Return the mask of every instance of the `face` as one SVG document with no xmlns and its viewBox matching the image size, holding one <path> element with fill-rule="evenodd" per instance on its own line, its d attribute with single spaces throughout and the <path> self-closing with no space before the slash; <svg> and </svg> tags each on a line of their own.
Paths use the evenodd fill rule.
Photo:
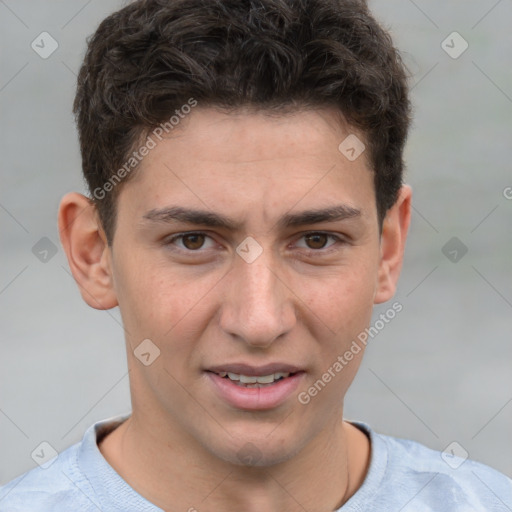
<svg viewBox="0 0 512 512">
<path fill-rule="evenodd" d="M 372 173 L 363 154 L 351 162 L 337 148 L 351 132 L 331 110 L 304 112 L 272 117 L 259 113 L 225 114 L 197 107 L 173 136 L 157 144 L 142 161 L 136 176 L 124 185 L 119 195 L 117 223 L 110 258 L 113 286 L 126 329 L 134 414 L 141 418 L 160 418 L 159 425 L 218 458 L 237 463 L 247 450 L 256 451 L 255 464 L 271 464 L 291 458 L 339 417 L 344 396 L 360 364 L 362 349 L 309 401 L 304 395 L 334 364 L 369 323 L 378 292 L 381 251 Z M 145 357 L 152 364 L 144 365 L 133 354 L 141 342 L 149 338 Z"/>
</svg>

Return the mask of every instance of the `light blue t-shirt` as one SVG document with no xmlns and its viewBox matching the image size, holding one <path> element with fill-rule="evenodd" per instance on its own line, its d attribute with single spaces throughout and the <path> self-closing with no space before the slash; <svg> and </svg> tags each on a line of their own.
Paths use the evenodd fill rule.
<svg viewBox="0 0 512 512">
<path fill-rule="evenodd" d="M 343 512 L 449 512 L 512 512 L 512 480 L 489 467 L 470 460 L 465 460 L 430 449 L 418 443 L 377 434 L 364 423 L 352 423 L 369 436 L 371 443 L 371 459 L 367 475 L 361 487 L 338 511 Z M 121 416 L 96 423 L 87 430 L 81 442 L 70 447 L 48 462 L 24 474 L 0 488 L 0 512 L 125 512 L 137 511 L 154 512 L 164 512 L 131 488 L 108 463 L 99 450 L 97 441 L 110 432 L 129 416 Z"/>
</svg>

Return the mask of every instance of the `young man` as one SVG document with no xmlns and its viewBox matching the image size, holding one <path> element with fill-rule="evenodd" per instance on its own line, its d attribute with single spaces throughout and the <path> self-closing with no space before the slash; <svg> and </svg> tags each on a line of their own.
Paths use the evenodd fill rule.
<svg viewBox="0 0 512 512">
<path fill-rule="evenodd" d="M 405 71 L 391 41 L 361 1 L 311 0 L 149 0 L 134 2 L 103 21 L 90 43 L 79 77 L 75 105 L 85 174 L 92 197 L 68 193 L 60 205 L 59 226 L 71 269 L 85 301 L 94 309 L 120 308 L 125 329 L 133 411 L 130 416 L 110 419 L 91 426 L 80 443 L 0 489 L 0 511 L 200 511 L 427 511 L 512 510 L 511 480 L 483 464 L 455 459 L 448 465 L 438 453 L 414 442 L 378 435 L 366 424 L 343 421 L 343 400 L 361 362 L 373 305 L 392 299 L 400 271 L 411 210 L 411 189 L 402 183 L 402 153 L 410 120 Z"/>
</svg>

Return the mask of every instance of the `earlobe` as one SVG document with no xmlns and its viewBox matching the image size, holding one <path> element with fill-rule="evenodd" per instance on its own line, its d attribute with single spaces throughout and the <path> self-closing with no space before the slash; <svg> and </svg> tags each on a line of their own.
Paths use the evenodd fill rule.
<svg viewBox="0 0 512 512">
<path fill-rule="evenodd" d="M 381 303 L 391 299 L 395 293 L 397 283 L 400 273 L 402 265 L 405 246 L 411 215 L 411 207 L 412 191 L 411 187 L 407 185 L 403 185 L 400 190 L 397 201 L 388 211 L 383 223 L 381 238 L 381 258 L 379 266 L 377 287 L 374 299 L 375 304 Z"/>
<path fill-rule="evenodd" d="M 83 299 L 90 306 L 96 309 L 105 310 L 117 306 L 117 300 L 113 284 L 111 261 L 111 250 L 107 243 L 96 209 L 91 200 L 81 194 L 75 193 L 68 193 L 61 201 L 59 209 L 58 222 L 61 242 L 66 254 L 71 271 L 79 287 Z"/>
</svg>

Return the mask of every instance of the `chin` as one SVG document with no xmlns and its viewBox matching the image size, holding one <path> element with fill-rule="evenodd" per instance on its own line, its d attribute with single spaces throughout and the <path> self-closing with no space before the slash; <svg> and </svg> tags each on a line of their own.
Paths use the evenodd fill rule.
<svg viewBox="0 0 512 512">
<path fill-rule="evenodd" d="M 239 436 L 235 439 L 226 440 L 228 443 L 211 443 L 206 448 L 216 457 L 228 463 L 245 467 L 268 467 L 283 463 L 291 459 L 300 452 L 303 445 L 298 439 L 292 435 L 283 437 L 281 432 L 281 437 L 276 439 L 269 438 L 268 436 L 257 435 L 251 436 L 247 435 L 243 436 Z"/>
</svg>

